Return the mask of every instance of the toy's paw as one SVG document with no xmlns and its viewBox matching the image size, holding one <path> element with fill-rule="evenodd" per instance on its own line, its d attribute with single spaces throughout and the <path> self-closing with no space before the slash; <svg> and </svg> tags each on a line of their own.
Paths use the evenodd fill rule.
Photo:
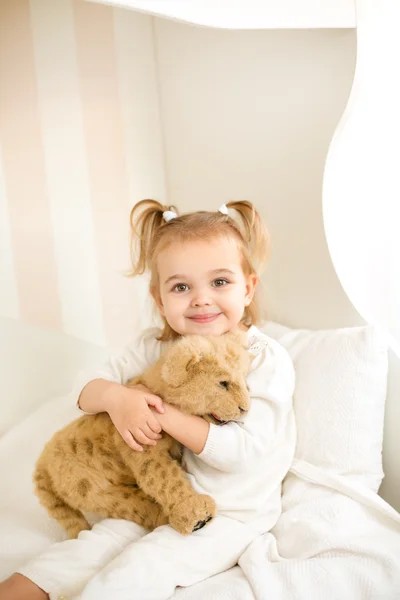
<svg viewBox="0 0 400 600">
<path fill-rule="evenodd" d="M 203 520 L 198 522 L 195 526 L 193 530 L 193 532 L 202 529 L 211 519 L 212 521 L 212 516 L 210 516 Z"/>
<path fill-rule="evenodd" d="M 185 500 L 181 503 L 176 505 L 169 515 L 169 521 L 170 525 L 183 535 L 187 535 L 202 528 L 215 516 L 216 508 L 215 502 L 210 496 L 204 495 L 196 495 Z"/>
</svg>

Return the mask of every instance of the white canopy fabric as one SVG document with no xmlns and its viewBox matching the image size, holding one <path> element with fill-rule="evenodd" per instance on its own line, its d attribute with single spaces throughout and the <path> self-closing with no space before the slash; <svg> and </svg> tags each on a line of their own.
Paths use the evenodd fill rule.
<svg viewBox="0 0 400 600">
<path fill-rule="evenodd" d="M 353 0 L 287 0 L 156 0 L 101 0 L 101 2 L 118 7 L 124 7 L 162 17 L 188 22 L 193 24 L 211 27 L 233 29 L 321 28 L 355 28 L 355 9 Z"/>
<path fill-rule="evenodd" d="M 396 0 L 357 0 L 357 57 L 354 81 L 348 105 L 332 140 L 326 163 L 324 178 L 323 207 L 326 236 L 334 267 L 346 293 L 357 310 L 366 321 L 382 329 L 387 334 L 390 346 L 400 357 L 400 238 L 399 234 L 400 206 L 399 148 L 400 142 L 400 80 L 398 66 L 400 43 L 398 32 L 400 17 L 400 3 Z"/>
</svg>

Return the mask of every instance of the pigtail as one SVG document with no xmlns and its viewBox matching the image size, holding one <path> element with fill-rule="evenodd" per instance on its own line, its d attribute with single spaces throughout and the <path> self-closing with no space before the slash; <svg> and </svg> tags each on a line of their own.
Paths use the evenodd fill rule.
<svg viewBox="0 0 400 600">
<path fill-rule="evenodd" d="M 230 209 L 234 209 L 240 216 L 241 233 L 248 245 L 249 255 L 258 275 L 264 270 L 269 258 L 270 243 L 269 234 L 265 224 L 262 218 L 252 203 L 248 201 L 230 201 L 226 206 Z"/>
<path fill-rule="evenodd" d="M 164 221 L 163 213 L 168 210 L 173 210 L 177 212 L 174 207 L 168 207 L 155 200 L 146 199 L 137 203 L 132 209 L 130 215 L 131 237 L 130 244 L 132 269 L 130 276 L 140 275 L 151 269 L 151 262 L 154 251 L 155 243 L 158 239 L 160 230 L 168 224 Z"/>
</svg>

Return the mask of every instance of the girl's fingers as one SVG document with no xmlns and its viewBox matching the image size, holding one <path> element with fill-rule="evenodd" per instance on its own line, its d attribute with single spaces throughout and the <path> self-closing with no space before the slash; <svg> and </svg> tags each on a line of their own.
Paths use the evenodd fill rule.
<svg viewBox="0 0 400 600">
<path fill-rule="evenodd" d="M 162 428 L 159 422 L 156 417 L 152 414 L 150 414 L 148 420 L 147 419 L 147 424 L 152 431 L 156 434 L 158 434 L 158 439 L 163 436 L 160 435 L 162 430 Z"/>
<path fill-rule="evenodd" d="M 151 394 L 146 394 L 146 400 L 148 404 L 148 405 L 152 406 L 161 414 L 165 413 L 164 412 L 163 402 L 161 398 L 155 395 Z"/>
<path fill-rule="evenodd" d="M 133 450 L 141 452 L 143 449 L 136 441 L 132 435 L 129 431 L 127 431 L 123 434 L 121 434 L 124 440 Z"/>
<path fill-rule="evenodd" d="M 149 438 L 141 429 L 138 429 L 133 433 L 135 440 L 141 444 L 150 445 L 156 445 L 156 441 Z"/>
<path fill-rule="evenodd" d="M 161 438 L 162 436 L 158 433 L 153 431 L 150 425 L 150 424 L 148 420 L 147 424 L 142 427 L 142 430 L 145 435 L 149 438 L 153 440 L 157 440 Z"/>
</svg>

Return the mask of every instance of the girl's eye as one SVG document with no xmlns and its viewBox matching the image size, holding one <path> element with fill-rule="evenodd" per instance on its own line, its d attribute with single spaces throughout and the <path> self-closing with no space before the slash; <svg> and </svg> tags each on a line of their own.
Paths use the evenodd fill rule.
<svg viewBox="0 0 400 600">
<path fill-rule="evenodd" d="M 212 286 L 213 284 L 216 287 L 221 287 L 229 283 L 228 282 L 226 279 L 217 279 L 213 282 Z"/>
<path fill-rule="evenodd" d="M 179 292 L 183 292 L 188 290 L 189 289 L 187 285 L 182 283 L 181 283 L 174 286 L 173 291 Z"/>
</svg>

